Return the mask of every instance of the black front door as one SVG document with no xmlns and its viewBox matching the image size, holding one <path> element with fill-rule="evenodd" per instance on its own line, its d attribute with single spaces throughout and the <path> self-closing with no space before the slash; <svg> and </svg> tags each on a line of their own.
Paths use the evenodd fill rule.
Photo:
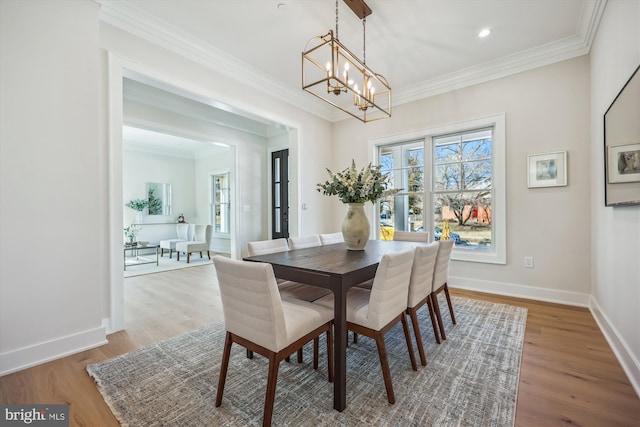
<svg viewBox="0 0 640 427">
<path fill-rule="evenodd" d="M 288 149 L 272 152 L 272 239 L 283 238 L 289 238 L 289 226 L 288 222 L 289 212 L 289 190 L 288 167 Z"/>
</svg>

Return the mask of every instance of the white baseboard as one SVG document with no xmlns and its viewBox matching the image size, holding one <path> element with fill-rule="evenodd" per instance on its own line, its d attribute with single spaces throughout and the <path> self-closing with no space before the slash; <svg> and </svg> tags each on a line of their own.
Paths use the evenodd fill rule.
<svg viewBox="0 0 640 427">
<path fill-rule="evenodd" d="M 529 299 L 583 307 L 589 307 L 589 294 L 585 293 L 572 292 L 507 283 L 479 280 L 450 276 L 448 283 L 451 288 L 456 288 L 488 293 Z"/>
<path fill-rule="evenodd" d="M 57 359 L 103 345 L 107 343 L 104 326 L 70 335 L 4 353 L 0 353 L 0 376 L 6 375 L 15 372 Z"/>
<path fill-rule="evenodd" d="M 589 308 L 597 323 L 600 328 L 622 367 L 637 395 L 640 399 L 640 362 L 629 349 L 629 347 L 605 314 L 601 310 L 599 305 L 593 297 L 590 297 L 590 303 Z"/>
</svg>

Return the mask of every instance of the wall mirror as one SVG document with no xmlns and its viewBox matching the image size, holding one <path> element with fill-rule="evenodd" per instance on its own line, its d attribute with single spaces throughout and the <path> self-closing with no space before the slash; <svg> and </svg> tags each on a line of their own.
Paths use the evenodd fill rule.
<svg viewBox="0 0 640 427">
<path fill-rule="evenodd" d="M 605 206 L 635 205 L 640 204 L 640 76 L 640 65 L 633 73 L 614 100 L 604 116 L 605 199 Z"/>
<path fill-rule="evenodd" d="M 146 183 L 146 189 L 148 201 L 148 215 L 172 215 L 172 205 L 171 200 L 172 196 L 171 189 L 171 184 L 161 183 Z"/>
</svg>

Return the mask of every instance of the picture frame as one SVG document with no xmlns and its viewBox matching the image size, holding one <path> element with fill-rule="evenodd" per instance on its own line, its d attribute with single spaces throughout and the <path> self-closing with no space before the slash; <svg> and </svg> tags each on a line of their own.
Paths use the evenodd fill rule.
<svg viewBox="0 0 640 427">
<path fill-rule="evenodd" d="M 607 158 L 608 164 L 608 183 L 612 184 L 634 182 L 640 182 L 640 143 L 629 143 L 631 144 L 612 145 L 608 146 Z"/>
<path fill-rule="evenodd" d="M 528 188 L 552 187 L 563 186 L 567 185 L 567 151 L 559 151 L 553 152 L 528 155 Z"/>
</svg>

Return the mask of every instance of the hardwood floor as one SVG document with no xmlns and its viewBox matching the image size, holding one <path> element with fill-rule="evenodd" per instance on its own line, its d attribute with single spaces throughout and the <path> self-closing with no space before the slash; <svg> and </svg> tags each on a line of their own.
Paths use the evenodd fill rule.
<svg viewBox="0 0 640 427">
<path fill-rule="evenodd" d="M 529 310 L 522 359 L 515 426 L 640 426 L 640 402 L 591 315 L 587 309 L 452 289 L 452 294 L 456 295 L 525 307 Z M 117 422 L 85 370 L 86 365 L 98 362 L 222 319 L 222 309 L 212 264 L 187 269 L 134 277 L 125 280 L 126 320 L 127 329 L 109 336 L 107 345 L 5 376 L 0 378 L 0 401 L 4 404 L 45 404 L 70 403 L 71 426 L 118 426 Z"/>
</svg>

